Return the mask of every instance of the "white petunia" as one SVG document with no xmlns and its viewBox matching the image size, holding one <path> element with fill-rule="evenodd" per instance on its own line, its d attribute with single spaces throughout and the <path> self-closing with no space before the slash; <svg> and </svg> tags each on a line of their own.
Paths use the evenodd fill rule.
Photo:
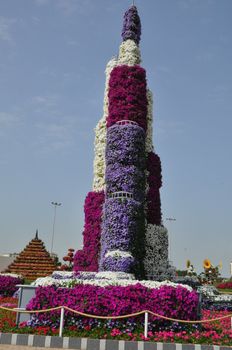
<svg viewBox="0 0 232 350">
<path fill-rule="evenodd" d="M 125 65 L 134 66 L 132 65 L 137 65 L 141 63 L 141 57 L 140 50 L 138 46 L 133 40 L 129 39 L 127 40 L 122 42 L 122 43 L 120 46 L 119 51 L 118 64 Z"/>
</svg>

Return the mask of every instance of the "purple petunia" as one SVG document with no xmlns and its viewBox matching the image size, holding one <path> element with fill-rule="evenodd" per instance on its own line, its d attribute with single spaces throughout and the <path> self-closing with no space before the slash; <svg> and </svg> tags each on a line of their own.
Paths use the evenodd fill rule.
<svg viewBox="0 0 232 350">
<path fill-rule="evenodd" d="M 128 165 L 134 165 L 140 168 L 140 169 L 144 169 L 145 165 L 145 135 L 144 130 L 140 127 L 136 125 L 121 125 L 115 124 L 109 128 L 108 127 L 107 134 L 106 159 L 106 164 L 108 165 L 118 163 Z"/>
<path fill-rule="evenodd" d="M 149 187 L 149 189 L 147 193 L 147 215 L 146 215 L 148 223 L 153 224 L 160 225 L 162 220 L 160 192 L 159 190 L 162 185 L 161 164 L 160 159 L 158 155 L 152 152 L 151 151 L 148 155 L 147 160 L 147 169 L 149 173 L 147 179 Z"/>
<path fill-rule="evenodd" d="M 137 236 L 138 222 L 140 217 L 141 207 L 140 203 L 132 199 L 118 199 L 113 198 L 105 200 L 102 233 L 101 238 L 101 253 L 100 270 L 106 270 L 106 266 L 103 264 L 106 252 L 114 250 L 127 251 L 131 251 L 132 248 Z"/>
<path fill-rule="evenodd" d="M 125 41 L 129 39 L 133 40 L 138 44 L 139 44 L 141 35 L 141 25 L 140 18 L 138 14 L 136 6 L 132 6 L 125 12 L 124 17 L 124 18 L 122 34 L 123 41 Z"/>
</svg>

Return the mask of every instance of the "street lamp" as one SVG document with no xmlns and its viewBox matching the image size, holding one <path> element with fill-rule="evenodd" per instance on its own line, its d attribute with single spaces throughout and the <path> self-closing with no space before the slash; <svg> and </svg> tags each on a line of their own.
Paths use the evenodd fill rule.
<svg viewBox="0 0 232 350">
<path fill-rule="evenodd" d="M 54 207 L 54 212 L 53 227 L 52 237 L 51 246 L 51 256 L 53 252 L 53 250 L 54 236 L 55 230 L 55 226 L 56 214 L 56 210 L 59 205 L 60 207 L 62 203 L 55 202 L 51 202 L 51 203 Z"/>
<path fill-rule="evenodd" d="M 171 257 L 171 236 L 169 232 L 169 252 L 170 262 L 172 262 Z M 166 221 L 172 222 L 176 221 L 176 219 L 171 217 L 169 217 L 165 219 L 168 220 Z"/>
</svg>

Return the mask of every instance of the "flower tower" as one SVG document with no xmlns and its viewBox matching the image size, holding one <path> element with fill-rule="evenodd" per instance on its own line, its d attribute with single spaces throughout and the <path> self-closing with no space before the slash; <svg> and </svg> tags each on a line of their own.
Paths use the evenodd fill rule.
<svg viewBox="0 0 232 350">
<path fill-rule="evenodd" d="M 83 249 L 76 252 L 74 260 L 74 270 L 80 271 L 100 272 L 101 276 L 118 278 L 157 279 L 165 279 L 169 277 L 170 269 L 168 263 L 168 234 L 162 223 L 160 188 L 162 184 L 160 157 L 154 152 L 152 137 L 153 116 L 152 112 L 153 108 L 152 92 L 147 87 L 146 70 L 140 66 L 141 58 L 139 46 L 141 33 L 141 24 L 137 9 L 133 4 L 125 13 L 122 34 L 122 42 L 119 49 L 119 56 L 110 60 L 106 68 L 106 79 L 103 114 L 95 129 L 95 149 L 94 168 L 93 191 L 87 194 L 84 207 L 85 215 L 85 222 L 83 236 L 84 243 Z"/>
</svg>

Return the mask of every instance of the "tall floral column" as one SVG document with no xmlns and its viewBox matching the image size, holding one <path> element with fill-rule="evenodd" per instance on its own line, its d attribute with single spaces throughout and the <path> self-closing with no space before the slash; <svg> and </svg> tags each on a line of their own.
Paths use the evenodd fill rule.
<svg viewBox="0 0 232 350">
<path fill-rule="evenodd" d="M 136 6 L 132 6 L 125 12 L 122 35 L 123 41 L 119 49 L 119 57 L 111 59 L 106 68 L 106 79 L 103 114 L 95 130 L 95 149 L 93 191 L 86 197 L 85 212 L 84 244 L 83 250 L 77 252 L 75 259 L 75 269 L 89 271 L 113 272 L 118 273 L 134 274 L 138 278 L 159 279 L 168 277 L 168 236 L 167 231 L 162 224 L 162 219 L 160 193 L 161 182 L 161 162 L 154 150 L 152 139 L 153 135 L 153 117 L 152 112 L 153 106 L 152 93 L 147 87 L 146 72 L 140 65 L 141 61 L 139 45 L 141 33 L 141 25 Z"/>
</svg>

